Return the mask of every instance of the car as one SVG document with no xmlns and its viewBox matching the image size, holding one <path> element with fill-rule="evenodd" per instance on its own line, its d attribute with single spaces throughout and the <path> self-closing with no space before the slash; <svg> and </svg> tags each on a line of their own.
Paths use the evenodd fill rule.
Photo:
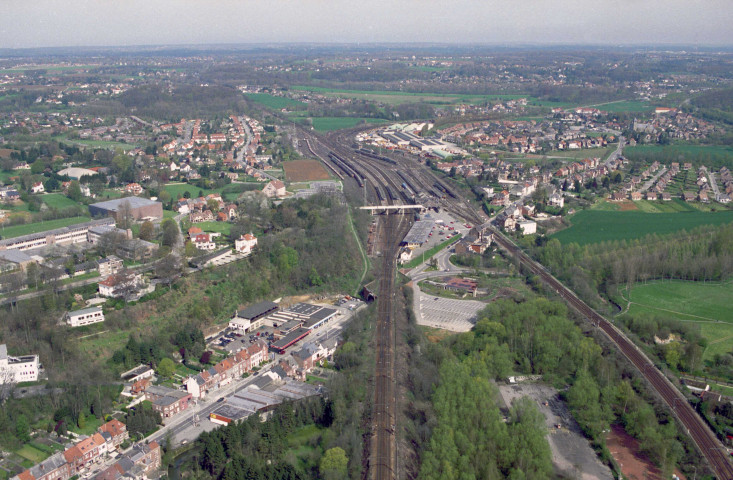
<svg viewBox="0 0 733 480">
<path fill-rule="evenodd" d="M 439 297 L 435 297 L 434 299 L 435 301 L 439 300 Z"/>
<path fill-rule="evenodd" d="M 226 400 L 226 398 L 224 397 L 222 397 L 218 399 L 217 402 L 222 402 Z"/>
</svg>

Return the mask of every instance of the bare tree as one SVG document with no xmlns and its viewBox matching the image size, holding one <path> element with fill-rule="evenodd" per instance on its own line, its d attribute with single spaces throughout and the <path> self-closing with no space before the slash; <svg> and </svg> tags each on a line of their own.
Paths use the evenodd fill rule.
<svg viewBox="0 0 733 480">
<path fill-rule="evenodd" d="M 116 218 L 118 226 L 123 229 L 127 229 L 131 226 L 134 219 L 132 213 L 132 209 L 129 201 L 123 201 L 120 205 Z"/>
<path fill-rule="evenodd" d="M 155 270 L 156 276 L 160 279 L 161 283 L 168 285 L 170 290 L 172 288 L 172 284 L 183 272 L 183 265 L 180 257 L 175 254 L 170 254 L 158 261 Z"/>
</svg>

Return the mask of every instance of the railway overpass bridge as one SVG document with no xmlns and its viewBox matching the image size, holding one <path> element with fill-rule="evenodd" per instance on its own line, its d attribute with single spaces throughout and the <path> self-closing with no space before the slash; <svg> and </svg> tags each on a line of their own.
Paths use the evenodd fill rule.
<svg viewBox="0 0 733 480">
<path fill-rule="evenodd" d="M 421 212 L 425 210 L 425 206 L 418 204 L 412 205 L 386 205 L 382 206 L 378 205 L 374 206 L 363 206 L 358 208 L 364 210 L 369 210 L 371 214 L 387 214 L 394 210 L 397 213 L 403 213 L 409 210 L 415 210 Z"/>
</svg>

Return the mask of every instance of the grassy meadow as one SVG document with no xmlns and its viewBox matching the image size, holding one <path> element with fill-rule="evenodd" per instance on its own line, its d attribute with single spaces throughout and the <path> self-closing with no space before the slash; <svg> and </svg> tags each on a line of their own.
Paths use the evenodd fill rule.
<svg viewBox="0 0 733 480">
<path fill-rule="evenodd" d="M 707 360 L 718 354 L 733 351 L 733 311 L 730 307 L 733 296 L 733 281 L 723 282 L 662 281 L 656 281 L 634 286 L 625 298 L 630 301 L 629 314 L 646 313 L 699 324 L 702 336 L 708 340 L 708 345 L 702 357 Z"/>
</svg>

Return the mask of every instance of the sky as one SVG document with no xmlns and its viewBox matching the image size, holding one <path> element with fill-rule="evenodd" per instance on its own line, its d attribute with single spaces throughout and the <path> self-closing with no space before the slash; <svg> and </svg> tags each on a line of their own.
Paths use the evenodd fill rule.
<svg viewBox="0 0 733 480">
<path fill-rule="evenodd" d="M 402 43 L 543 44 L 590 44 L 611 45 L 660 44 L 733 46 L 733 1 L 727 0 L 317 0 L 3 0 L 0 10 L 0 48 L 96 46 L 175 45 L 239 43 Z"/>
</svg>

